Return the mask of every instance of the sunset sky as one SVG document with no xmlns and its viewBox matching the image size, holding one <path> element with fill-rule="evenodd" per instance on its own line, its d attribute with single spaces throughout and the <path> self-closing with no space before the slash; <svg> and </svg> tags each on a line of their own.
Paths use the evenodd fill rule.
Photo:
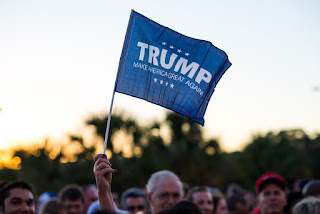
<svg viewBox="0 0 320 214">
<path fill-rule="evenodd" d="M 320 1 L 312 0 L 305 1 L 291 0 L 268 0 L 256 1 L 252 0 L 172 1 L 165 0 L 159 1 L 136 0 L 118 1 L 97 0 L 93 1 L 75 0 L 64 0 L 46 1 L 42 0 L 14 1 L 5 0 L 0 2 L 0 150 L 20 144 L 27 145 L 31 142 L 42 142 L 46 137 L 53 141 L 62 141 L 69 133 L 83 133 L 84 121 L 93 113 L 108 113 L 119 60 L 130 14 L 132 9 L 163 25 L 190 37 L 209 41 L 226 52 L 232 65 L 222 77 L 211 99 L 204 117 L 205 123 L 203 129 L 207 137 L 218 137 L 222 148 L 228 151 L 237 150 L 250 141 L 252 134 L 289 129 L 301 128 L 311 135 L 320 131 Z M 133 116 L 142 123 L 162 119 L 168 110 L 139 99 L 117 93 L 114 102 L 114 111 L 122 110 Z"/>
</svg>

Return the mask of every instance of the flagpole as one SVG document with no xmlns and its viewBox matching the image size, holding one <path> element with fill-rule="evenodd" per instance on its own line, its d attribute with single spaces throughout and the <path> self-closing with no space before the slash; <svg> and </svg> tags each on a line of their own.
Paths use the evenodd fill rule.
<svg viewBox="0 0 320 214">
<path fill-rule="evenodd" d="M 114 97 L 115 93 L 116 83 L 114 88 L 111 102 L 110 107 L 108 118 L 106 130 L 105 136 L 104 149 L 103 154 L 107 153 L 106 152 L 108 140 L 109 131 L 111 118 L 113 105 Z"/>
</svg>

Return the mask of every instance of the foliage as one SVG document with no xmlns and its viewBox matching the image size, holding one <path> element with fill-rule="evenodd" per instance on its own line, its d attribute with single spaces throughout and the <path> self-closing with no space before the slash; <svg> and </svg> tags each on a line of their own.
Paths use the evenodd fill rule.
<svg viewBox="0 0 320 214">
<path fill-rule="evenodd" d="M 319 167 L 320 161 L 320 134 L 312 138 L 302 130 L 286 130 L 278 132 L 270 132 L 264 135 L 260 134 L 253 137 L 252 141 L 241 152 L 225 153 L 219 148 L 219 142 L 215 139 L 204 139 L 201 127 L 193 121 L 174 113 L 168 113 L 164 121 L 159 122 L 155 121 L 151 125 L 142 127 L 134 119 L 125 117 L 123 113 L 112 116 L 108 140 L 108 149 L 112 155 L 111 160 L 112 166 L 120 171 L 114 175 L 113 184 L 113 190 L 119 193 L 129 187 L 143 187 L 152 173 L 158 170 L 165 169 L 171 170 L 178 174 L 183 181 L 191 185 L 207 185 L 225 190 L 230 183 L 236 183 L 246 189 L 253 190 L 255 181 L 260 175 L 268 171 L 273 171 L 282 175 L 287 179 L 296 177 L 301 178 L 320 178 L 320 171 Z M 20 170 L 14 170 L 6 168 L 0 170 L 0 181 L 9 180 L 25 180 L 34 185 L 37 194 L 47 191 L 59 191 L 64 185 L 72 183 L 83 185 L 94 183 L 94 177 L 92 172 L 93 162 L 93 155 L 97 153 L 96 146 L 87 146 L 81 136 L 70 136 L 70 142 L 61 146 L 58 152 L 54 155 L 48 141 L 43 145 L 32 151 L 21 149 L 16 150 L 14 156 L 21 159 Z M 96 135 L 104 141 L 107 116 L 94 116 L 86 121 L 86 125 L 95 127 Z M 67 147 L 73 146 L 80 148 L 72 153 L 68 152 Z"/>
<path fill-rule="evenodd" d="M 312 163 L 315 159 L 310 158 L 309 153 L 312 149 L 308 152 L 307 147 L 309 146 L 313 147 L 318 144 L 316 141 L 312 141 L 302 130 L 290 130 L 286 131 L 280 131 L 279 133 L 269 132 L 265 136 L 259 135 L 254 137 L 253 141 L 249 144 L 246 147 L 241 153 L 234 153 L 229 155 L 230 158 L 234 158 L 233 163 L 233 170 L 229 169 L 227 174 L 234 174 L 224 181 L 229 182 L 233 180 L 237 180 L 239 184 L 249 189 L 253 190 L 255 181 L 259 176 L 268 171 L 272 171 L 280 174 L 287 179 L 296 178 L 309 178 L 315 176 L 315 171 L 312 170 Z"/>
</svg>

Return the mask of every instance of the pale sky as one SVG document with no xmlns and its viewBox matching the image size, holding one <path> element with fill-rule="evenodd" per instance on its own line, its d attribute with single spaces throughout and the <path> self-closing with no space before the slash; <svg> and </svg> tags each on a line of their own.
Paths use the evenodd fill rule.
<svg viewBox="0 0 320 214">
<path fill-rule="evenodd" d="M 0 109 L 0 149 L 15 145 L 19 142 L 41 142 L 47 137 L 53 141 L 58 141 L 73 133 L 81 133 L 85 119 L 94 113 L 108 113 L 119 60 L 130 14 L 132 9 L 163 25 L 190 37 L 209 41 L 226 52 L 232 65 L 222 77 L 212 96 L 205 115 L 204 131 L 207 137 L 218 137 L 222 148 L 229 151 L 237 150 L 250 141 L 252 134 L 284 129 L 303 128 L 309 135 L 320 131 L 320 6 L 320 2 L 315 0 L 243 0 L 211 0 L 157 1 L 143 0 L 111 1 L 57 0 L 53 1 L 39 0 L 0 0 Z M 161 120 L 168 110 L 133 97 L 116 93 L 114 104 L 114 111 L 123 110 L 134 116 L 140 121 Z"/>
</svg>

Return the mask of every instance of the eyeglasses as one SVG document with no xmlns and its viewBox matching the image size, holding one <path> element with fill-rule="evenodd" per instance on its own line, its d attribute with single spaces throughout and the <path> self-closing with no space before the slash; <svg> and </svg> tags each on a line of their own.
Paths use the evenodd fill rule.
<svg viewBox="0 0 320 214">
<path fill-rule="evenodd" d="M 161 193 L 156 196 L 161 200 L 169 200 L 170 196 L 171 197 L 175 200 L 179 200 L 181 197 L 180 193 L 175 193 L 169 194 L 171 193 L 163 192 L 165 193 Z"/>
<path fill-rule="evenodd" d="M 131 206 L 127 207 L 127 210 L 132 211 L 137 210 L 135 209 L 139 210 L 142 210 L 146 207 L 142 205 L 137 205 L 139 206 Z"/>
</svg>

